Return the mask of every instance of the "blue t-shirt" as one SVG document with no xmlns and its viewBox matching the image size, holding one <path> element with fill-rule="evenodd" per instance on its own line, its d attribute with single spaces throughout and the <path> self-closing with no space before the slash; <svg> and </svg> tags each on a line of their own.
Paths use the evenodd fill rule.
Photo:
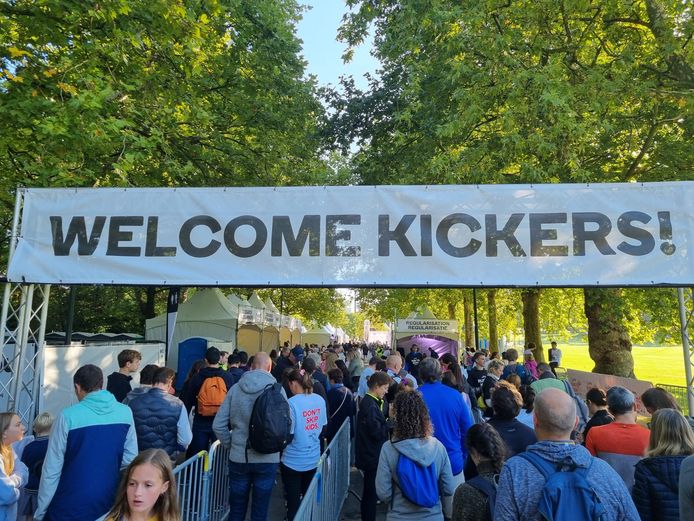
<svg viewBox="0 0 694 521">
<path fill-rule="evenodd" d="M 316 393 L 293 395 L 288 401 L 290 407 L 292 423 L 293 440 L 284 450 L 282 456 L 282 464 L 296 471 L 305 471 L 315 469 L 320 458 L 320 443 L 319 436 L 323 428 L 327 423 L 327 409 L 324 399 Z"/>
</svg>

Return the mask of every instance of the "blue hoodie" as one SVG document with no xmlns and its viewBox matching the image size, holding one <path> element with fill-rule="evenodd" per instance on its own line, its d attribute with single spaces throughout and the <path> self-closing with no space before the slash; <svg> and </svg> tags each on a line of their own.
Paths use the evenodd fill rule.
<svg viewBox="0 0 694 521">
<path fill-rule="evenodd" d="M 427 406 L 434 429 L 434 435 L 445 447 L 450 460 L 453 476 L 462 472 L 467 453 L 465 446 L 465 442 L 467 431 L 474 423 L 471 411 L 464 401 L 460 392 L 439 382 L 422 384 L 419 389 Z"/>
<path fill-rule="evenodd" d="M 639 515 L 623 480 L 605 461 L 591 456 L 587 449 L 572 442 L 542 441 L 528 447 L 526 452 L 534 452 L 550 462 L 559 462 L 569 459 L 578 467 L 589 468 L 586 480 L 595 491 L 606 511 L 603 521 L 640 521 Z M 514 456 L 507 461 L 502 470 L 497 492 L 494 517 L 494 521 L 515 521 L 521 519 L 528 521 L 541 521 L 538 506 L 545 481 L 539 470 L 531 463 L 520 456 Z"/>
<path fill-rule="evenodd" d="M 39 490 L 37 510 L 33 518 L 37 520 L 82 521 L 87 519 L 94 520 L 106 514 L 113 505 L 121 469 L 129 464 L 138 453 L 136 434 L 131 410 L 128 406 L 118 403 L 110 392 L 102 390 L 89 393 L 79 403 L 63 410 L 54 423 L 43 467 Z"/>
</svg>

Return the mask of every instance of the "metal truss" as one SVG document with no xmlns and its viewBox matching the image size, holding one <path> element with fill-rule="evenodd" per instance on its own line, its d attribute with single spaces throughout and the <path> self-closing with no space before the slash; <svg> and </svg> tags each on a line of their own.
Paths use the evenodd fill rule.
<svg viewBox="0 0 694 521">
<path fill-rule="evenodd" d="M 7 411 L 15 411 L 26 424 L 30 424 L 36 414 L 40 390 L 40 374 L 43 362 L 43 349 L 50 290 L 50 285 L 5 284 L 0 322 L 2 334 L 2 359 L 0 363 L 0 409 Z"/>
<path fill-rule="evenodd" d="M 692 374 L 692 367 L 694 360 L 694 288 L 678 288 L 678 296 L 683 352 L 686 378 L 687 396 L 689 412 L 689 416 L 694 416 L 694 382 Z"/>
</svg>

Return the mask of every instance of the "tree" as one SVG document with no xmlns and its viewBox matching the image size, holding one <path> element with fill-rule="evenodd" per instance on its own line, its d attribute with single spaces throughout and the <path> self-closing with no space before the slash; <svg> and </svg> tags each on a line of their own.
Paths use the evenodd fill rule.
<svg viewBox="0 0 694 521">
<path fill-rule="evenodd" d="M 317 124 L 323 113 L 312 80 L 304 80 L 305 67 L 295 29 L 301 10 L 295 0 L 242 0 L 193 2 L 181 0 L 105 0 L 97 2 L 76 2 L 68 0 L 16 0 L 0 3 L 0 114 L 0 228 L 10 229 L 15 187 L 130 186 L 234 186 L 320 183 L 326 168 L 320 156 Z M 129 290 L 89 290 L 93 294 L 129 296 L 101 312 L 116 315 L 121 304 L 130 304 L 129 313 L 138 323 L 154 314 L 155 288 Z M 105 324 L 94 316 L 94 321 L 81 324 L 85 330 L 100 330 Z M 78 310 L 86 291 L 79 290 Z"/>
<path fill-rule="evenodd" d="M 333 104 L 333 116 L 324 130 L 337 148 L 354 139 L 363 145 L 352 162 L 362 178 L 367 182 L 486 183 L 621 182 L 692 179 L 694 156 L 691 152 L 694 125 L 688 116 L 694 105 L 694 72 L 692 68 L 692 11 L 688 3 L 657 0 L 588 2 L 584 0 L 541 0 L 533 2 L 397 2 L 393 0 L 352 0 L 340 35 L 351 45 L 359 45 L 371 24 L 375 26 L 376 53 L 383 64 L 381 79 L 372 81 L 368 93 L 347 89 L 348 98 Z M 624 372 L 619 360 L 631 358 L 627 344 L 619 341 L 610 348 L 620 352 L 609 360 L 595 351 L 599 368 L 608 372 Z M 588 316 L 589 326 L 622 338 L 622 324 L 599 313 Z M 604 293 L 618 309 L 624 305 L 622 293 Z M 605 290 L 596 289 L 589 292 L 596 296 Z"/>
<path fill-rule="evenodd" d="M 620 289 L 595 289 L 585 288 L 585 313 L 588 320 L 588 332 L 589 350 L 591 357 L 596 362 L 594 372 L 634 378 L 634 362 L 631 353 L 632 344 L 624 323 L 624 309 Z"/>
</svg>

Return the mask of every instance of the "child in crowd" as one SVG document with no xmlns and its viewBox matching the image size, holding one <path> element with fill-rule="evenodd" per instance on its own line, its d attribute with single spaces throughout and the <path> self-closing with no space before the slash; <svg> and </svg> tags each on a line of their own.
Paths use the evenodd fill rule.
<svg viewBox="0 0 694 521">
<path fill-rule="evenodd" d="M 375 521 L 377 501 L 376 488 L 376 475 L 382 446 L 388 440 L 389 430 L 386 419 L 388 404 L 383 400 L 392 381 L 386 372 L 377 371 L 368 379 L 368 391 L 360 403 L 357 418 L 356 453 L 356 467 L 364 473 L 361 509 L 361 521 Z"/>
<path fill-rule="evenodd" d="M 140 453 L 129 465 L 119 485 L 114 506 L 106 517 L 106 521 L 180 521 L 179 503 L 177 498 L 175 482 L 170 458 L 164 450 L 158 449 L 149 449 Z"/>
<path fill-rule="evenodd" d="M 0 416 L 0 492 L 0 497 L 5 499 L 0 505 L 0 519 L 13 520 L 17 518 L 17 504 L 21 488 L 27 482 L 28 474 L 28 469 L 21 461 L 16 458 L 12 447 L 13 443 L 23 438 L 25 429 L 19 417 L 11 412 L 2 412 Z"/>
<path fill-rule="evenodd" d="M 287 505 L 287 521 L 293 521 L 301 501 L 301 497 L 305 494 L 316 471 L 321 451 L 320 435 L 327 422 L 327 406 L 324 399 L 319 395 L 313 392 L 313 382 L 310 374 L 302 369 L 293 369 L 287 373 L 285 377 L 293 395 L 288 401 L 290 406 L 293 435 L 292 442 L 283 450 L 280 467 Z"/>
<path fill-rule="evenodd" d="M 20 514 L 26 516 L 24 521 L 31 521 L 36 510 L 37 506 L 38 491 L 43 463 L 47 452 L 49 435 L 53 424 L 54 418 L 47 412 L 38 416 L 34 421 L 32 426 L 35 436 L 34 440 L 29 443 L 24 449 L 21 459 L 23 463 L 27 466 L 29 474 L 27 483 L 24 489 L 24 497 L 19 499 L 22 507 Z"/>
<path fill-rule="evenodd" d="M 524 365 L 526 369 L 530 374 L 534 380 L 540 379 L 539 378 L 536 359 L 535 361 L 534 357 L 534 353 L 529 349 L 524 350 L 524 358 L 525 360 Z"/>
</svg>

